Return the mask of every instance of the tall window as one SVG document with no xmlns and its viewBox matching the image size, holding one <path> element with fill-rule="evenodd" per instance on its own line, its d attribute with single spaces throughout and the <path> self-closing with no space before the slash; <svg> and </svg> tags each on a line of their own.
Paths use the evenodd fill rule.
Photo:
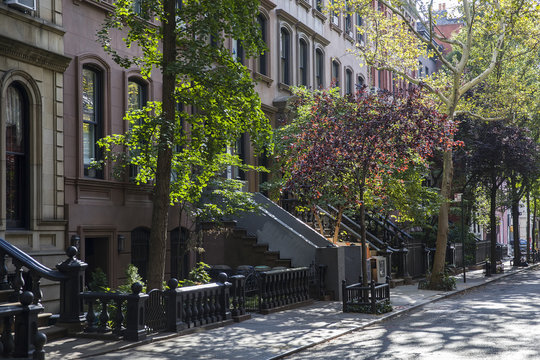
<svg viewBox="0 0 540 360">
<path fill-rule="evenodd" d="M 300 39 L 299 44 L 299 77 L 300 85 L 307 86 L 308 86 L 308 79 L 307 75 L 308 71 L 308 46 L 305 40 L 304 39 Z"/>
<path fill-rule="evenodd" d="M 244 50 L 242 45 L 240 41 L 233 38 L 232 43 L 232 51 L 234 60 L 240 63 L 240 64 L 244 64 Z"/>
<path fill-rule="evenodd" d="M 146 104 L 148 96 L 147 86 L 141 82 L 137 79 L 131 78 L 128 82 L 128 111 L 139 110 L 143 108 Z M 134 179 L 137 175 L 138 171 L 138 166 L 130 164 L 129 169 L 129 175 L 130 179 Z M 138 153 L 133 150 L 132 149 L 131 156 L 134 156 Z M 129 127 L 131 128 L 132 124 L 130 122 Z"/>
<path fill-rule="evenodd" d="M 365 44 L 364 43 L 364 38 L 363 34 L 359 31 L 358 27 L 362 27 L 363 25 L 363 18 L 357 12 L 356 17 L 356 23 L 357 27 L 356 34 L 356 42 L 361 45 Z"/>
<path fill-rule="evenodd" d="M 317 49 L 315 55 L 315 73 L 316 85 L 318 89 L 320 89 L 324 87 L 324 56 L 323 52 L 319 49 Z"/>
<path fill-rule="evenodd" d="M 353 83 L 353 75 L 352 70 L 348 69 L 347 69 L 345 73 L 345 93 L 348 94 L 352 94 L 353 90 L 352 91 Z"/>
<path fill-rule="evenodd" d="M 352 17 L 350 7 L 348 4 L 348 1 L 345 2 L 346 6 L 345 25 L 345 32 L 350 36 L 352 36 L 353 35 L 352 30 Z"/>
<path fill-rule="evenodd" d="M 6 208 L 7 228 L 23 228 L 27 226 L 28 212 L 27 202 L 28 186 L 29 182 L 28 175 L 28 159 L 28 115 L 26 111 L 28 104 L 24 91 L 19 87 L 15 85 L 11 85 L 7 90 L 7 98 L 6 109 L 7 113 L 6 124 Z"/>
<path fill-rule="evenodd" d="M 147 275 L 149 251 L 149 246 L 150 230 L 142 227 L 138 227 L 131 232 L 131 263 L 136 266 L 139 271 L 139 273 L 144 280 L 147 280 Z"/>
<path fill-rule="evenodd" d="M 267 28 L 267 21 L 265 17 L 263 15 L 259 14 L 257 18 L 258 21 L 260 26 L 262 39 L 267 45 L 268 47 L 267 31 L 266 26 Z M 264 75 L 268 75 L 267 68 L 267 53 L 265 52 L 259 56 L 258 71 L 259 73 Z"/>
<path fill-rule="evenodd" d="M 338 10 L 333 10 L 331 14 L 331 19 L 333 24 L 337 26 L 339 26 L 339 14 Z M 331 5 L 334 6 L 335 4 L 335 0 L 331 0 Z"/>
<path fill-rule="evenodd" d="M 83 67 L 82 90 L 82 95 L 83 135 L 83 153 L 84 175 L 89 177 L 102 178 L 102 171 L 92 167 L 92 161 L 99 159 L 100 150 L 95 142 L 102 137 L 102 124 L 103 120 L 102 101 L 101 73 L 91 68 Z"/>
<path fill-rule="evenodd" d="M 247 158 L 245 142 L 246 142 L 246 134 L 244 133 L 237 140 L 234 145 L 234 154 L 238 156 L 244 165 L 247 162 Z M 233 174 L 232 178 L 239 180 L 246 180 L 246 172 L 236 167 L 232 168 Z"/>
<path fill-rule="evenodd" d="M 285 84 L 290 84 L 290 35 L 288 31 L 284 28 L 281 29 L 280 37 L 281 47 L 280 51 L 281 69 L 281 82 Z"/>
<path fill-rule="evenodd" d="M 340 85 L 340 67 L 339 63 L 335 60 L 333 60 L 332 63 L 332 81 L 334 86 L 339 87 Z"/>
<path fill-rule="evenodd" d="M 135 79 L 130 79 L 128 82 L 128 109 L 129 111 L 141 109 L 146 105 L 147 97 L 147 89 L 145 85 Z"/>
<path fill-rule="evenodd" d="M 323 0 L 315 0 L 315 7 L 317 11 L 322 12 L 323 2 Z"/>
</svg>

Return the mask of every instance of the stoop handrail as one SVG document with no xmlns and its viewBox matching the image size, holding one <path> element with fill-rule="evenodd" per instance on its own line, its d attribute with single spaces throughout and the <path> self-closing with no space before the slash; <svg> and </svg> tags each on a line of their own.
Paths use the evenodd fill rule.
<svg viewBox="0 0 540 360">
<path fill-rule="evenodd" d="M 31 256 L 21 250 L 17 247 L 11 244 L 5 240 L 0 238 L 0 265 L 5 268 L 5 255 L 9 255 L 12 259 L 21 263 L 21 265 L 32 271 L 33 271 L 42 277 L 54 281 L 62 281 L 68 278 L 65 274 L 57 270 L 53 270 L 40 263 Z M 8 274 L 2 274 L 2 270 L 0 267 L 0 276 Z"/>
</svg>

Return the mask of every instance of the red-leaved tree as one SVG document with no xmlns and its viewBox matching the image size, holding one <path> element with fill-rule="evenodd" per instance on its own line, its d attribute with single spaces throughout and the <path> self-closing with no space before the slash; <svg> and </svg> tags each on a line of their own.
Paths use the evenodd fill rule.
<svg viewBox="0 0 540 360">
<path fill-rule="evenodd" d="M 366 261 L 365 195 L 367 190 L 374 195 L 384 196 L 386 179 L 399 172 L 405 171 L 413 163 L 424 162 L 437 147 L 444 149 L 453 145 L 451 139 L 456 129 L 455 125 L 422 98 L 420 91 L 375 94 L 362 90 L 354 96 L 341 96 L 337 88 L 312 92 L 305 89 L 298 89 L 297 116 L 279 131 L 285 188 L 312 206 L 318 204 L 329 204 L 338 209 L 333 241 L 337 241 L 342 214 L 346 209 L 354 207 L 359 209 L 362 247 L 362 272 L 367 274 Z M 362 277 L 367 285 L 367 276 Z"/>
</svg>

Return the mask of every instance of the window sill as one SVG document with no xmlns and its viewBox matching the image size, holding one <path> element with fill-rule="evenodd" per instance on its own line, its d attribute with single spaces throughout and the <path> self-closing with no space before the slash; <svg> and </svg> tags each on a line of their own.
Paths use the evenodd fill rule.
<svg viewBox="0 0 540 360">
<path fill-rule="evenodd" d="M 313 16 L 320 19 L 323 23 L 327 20 L 327 18 L 324 14 L 317 10 L 318 9 L 313 8 L 312 11 Z"/>
<path fill-rule="evenodd" d="M 278 82 L 278 88 L 279 90 L 289 92 L 287 93 L 292 94 L 291 88 L 290 88 L 291 86 L 280 82 L 279 84 Z"/>
<path fill-rule="evenodd" d="M 304 0 L 296 0 L 296 3 L 302 6 L 308 11 L 310 10 L 312 6 L 310 5 L 308 1 Z"/>
<path fill-rule="evenodd" d="M 345 32 L 344 37 L 347 40 L 351 43 L 354 44 L 355 42 L 355 40 L 352 35 L 352 32 Z"/>
<path fill-rule="evenodd" d="M 273 82 L 273 79 L 268 76 L 255 71 L 254 73 L 253 71 L 253 77 L 257 80 L 259 80 L 267 84 L 268 87 L 270 87 Z"/>
<path fill-rule="evenodd" d="M 339 26 L 334 23 L 330 23 L 330 27 L 332 31 L 333 30 L 337 32 L 337 33 L 341 35 L 343 31 Z"/>
</svg>

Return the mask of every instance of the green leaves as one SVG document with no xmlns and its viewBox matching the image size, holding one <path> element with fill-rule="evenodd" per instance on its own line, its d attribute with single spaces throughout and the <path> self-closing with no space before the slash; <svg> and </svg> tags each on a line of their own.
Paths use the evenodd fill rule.
<svg viewBox="0 0 540 360">
<path fill-rule="evenodd" d="M 426 104 L 419 93 L 397 93 L 393 95 L 386 93 L 372 94 L 360 91 L 357 97 L 341 97 L 337 89 L 311 92 L 299 88 L 295 93 L 299 98 L 297 105 L 297 116 L 292 123 L 279 129 L 277 147 L 282 166 L 284 187 L 310 204 L 330 204 L 339 208 L 357 207 L 364 202 L 378 206 L 390 205 L 412 216 L 413 211 L 406 211 L 415 202 L 411 198 L 436 199 L 435 195 L 422 190 L 421 183 L 426 160 L 435 148 L 445 148 L 453 145 L 450 139 L 456 126 Z"/>
<path fill-rule="evenodd" d="M 149 77 L 156 68 L 163 74 L 172 74 L 177 81 L 173 92 L 162 96 L 172 96 L 179 106 L 174 114 L 163 112 L 162 102 L 150 102 L 142 109 L 129 112 L 124 119 L 130 122 L 129 130 L 124 134 L 111 135 L 100 141 L 107 158 L 115 162 L 119 170 L 126 170 L 128 165 L 136 166 L 137 170 L 134 181 L 139 184 L 152 184 L 156 178 L 158 156 L 163 150 L 172 149 L 170 196 L 171 203 L 184 202 L 197 203 L 204 189 L 226 171 L 227 167 L 234 166 L 253 171 L 260 168 L 244 166 L 238 157 L 228 154 L 227 150 L 242 134 L 247 133 L 256 150 L 272 151 L 272 131 L 268 120 L 261 109 L 261 104 L 250 73 L 246 67 L 237 61 L 225 45 L 231 37 L 241 41 L 246 56 L 259 54 L 265 49 L 260 34 L 260 27 L 255 21 L 258 14 L 258 0 L 201 0 L 195 1 L 185 0 L 176 8 L 175 25 L 176 50 L 174 60 L 165 67 L 163 49 L 163 23 L 167 18 L 163 8 L 167 0 L 136 2 L 143 5 L 138 8 L 133 0 L 118 0 L 114 11 L 109 16 L 98 34 L 99 40 L 117 63 L 124 67 L 139 66 L 143 75 Z M 128 52 L 112 40 L 122 33 L 124 45 L 134 51 Z"/>
</svg>

